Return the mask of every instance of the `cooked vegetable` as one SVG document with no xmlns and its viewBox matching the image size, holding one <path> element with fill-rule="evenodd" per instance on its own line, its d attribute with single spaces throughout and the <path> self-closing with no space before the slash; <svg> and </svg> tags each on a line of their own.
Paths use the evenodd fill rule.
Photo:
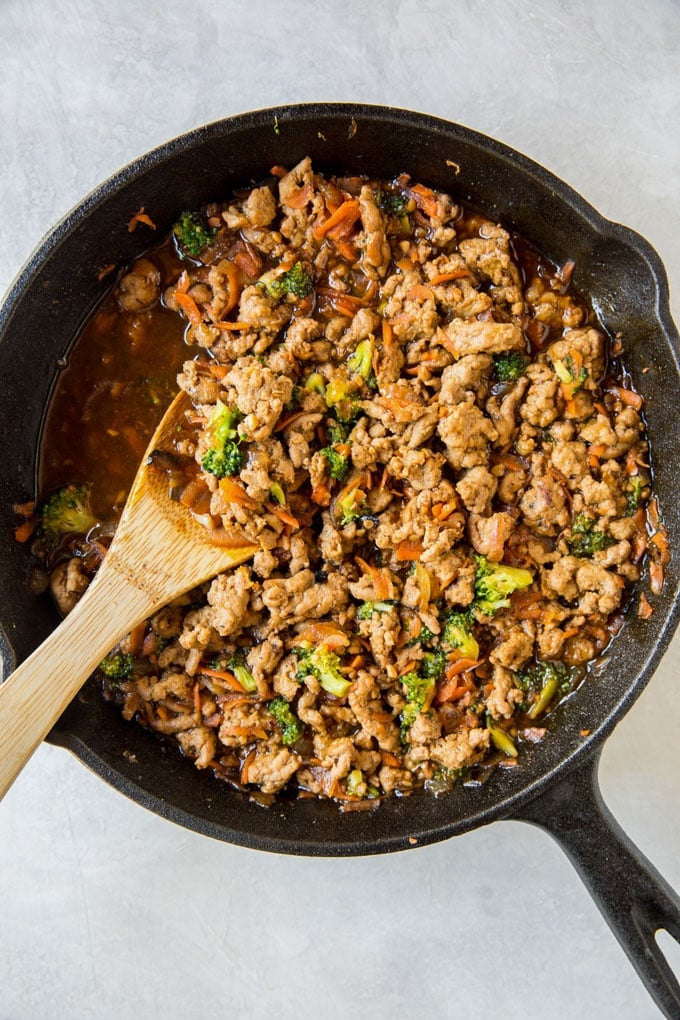
<svg viewBox="0 0 680 1020">
<path fill-rule="evenodd" d="M 351 686 L 351 680 L 342 674 L 340 659 L 323 644 L 312 647 L 300 647 L 292 649 L 298 658 L 298 677 L 301 679 L 309 675 L 315 676 L 324 690 L 338 698 L 344 697 Z"/>
<path fill-rule="evenodd" d="M 291 294 L 298 298 L 303 298 L 311 292 L 313 286 L 311 276 L 303 267 L 302 263 L 298 260 L 291 269 L 279 275 L 266 274 L 259 281 L 265 288 L 270 296 L 278 298 Z"/>
<path fill-rule="evenodd" d="M 565 695 L 571 690 L 573 682 L 573 673 L 569 666 L 561 661 L 537 661 L 515 675 L 515 683 L 519 688 L 527 693 L 530 704 L 527 710 L 528 716 L 532 719 L 536 718 L 546 710 L 558 694 Z"/>
<path fill-rule="evenodd" d="M 627 501 L 626 512 L 626 516 L 633 516 L 643 503 L 643 491 L 646 486 L 645 481 L 638 475 L 634 475 L 628 481 L 626 496 Z"/>
<path fill-rule="evenodd" d="M 216 229 L 207 227 L 198 214 L 186 211 L 180 214 L 180 218 L 173 228 L 173 232 L 178 242 L 181 251 L 195 257 L 199 257 L 202 251 L 214 238 L 217 233 Z"/>
<path fill-rule="evenodd" d="M 336 448 L 332 446 L 327 446 L 320 451 L 328 462 L 330 475 L 332 479 L 341 481 L 345 478 L 349 469 L 349 457 L 338 452 Z"/>
<path fill-rule="evenodd" d="M 389 214 L 400 216 L 405 212 L 409 202 L 409 198 L 401 193 L 386 191 L 380 191 L 378 198 L 378 203 L 381 209 Z"/>
<path fill-rule="evenodd" d="M 573 396 L 573 393 L 580 389 L 588 378 L 588 372 L 583 366 L 581 356 L 574 352 L 566 356 L 564 360 L 558 359 L 553 359 L 553 367 L 558 377 L 562 383 L 569 387 L 568 397 Z"/>
<path fill-rule="evenodd" d="M 527 570 L 498 563 L 489 562 L 484 556 L 476 555 L 475 560 L 477 566 L 475 580 L 475 608 L 486 615 L 492 615 L 500 609 L 510 607 L 509 595 L 516 590 L 529 586 L 533 581 L 533 574 Z"/>
<path fill-rule="evenodd" d="M 226 406 L 219 400 L 216 405 L 208 427 L 212 445 L 204 455 L 201 462 L 204 469 L 219 478 L 229 477 L 238 473 L 242 468 L 244 461 L 244 455 L 239 445 L 241 441 L 236 426 L 242 417 L 241 413 Z"/>
<path fill-rule="evenodd" d="M 475 660 L 479 658 L 479 645 L 472 633 L 472 618 L 470 613 L 457 612 L 452 610 L 446 615 L 444 628 L 440 637 L 440 644 L 444 647 L 457 652 L 464 658 Z"/>
<path fill-rule="evenodd" d="M 382 601 L 364 601 L 359 607 L 356 614 L 358 620 L 364 620 L 371 619 L 376 613 L 386 613 L 391 611 L 396 605 L 395 601 L 386 600 Z"/>
<path fill-rule="evenodd" d="M 273 716 L 282 732 L 282 743 L 287 746 L 296 743 L 304 733 L 304 725 L 300 720 L 293 712 L 288 701 L 282 697 L 278 697 L 268 702 L 267 707 L 270 712 Z"/>
<path fill-rule="evenodd" d="M 514 758 L 518 756 L 517 748 L 514 742 L 508 733 L 488 720 L 488 727 L 491 740 L 496 749 L 502 752 L 508 757 Z"/>
<path fill-rule="evenodd" d="M 375 381 L 372 366 L 375 349 L 375 344 L 374 337 L 371 335 L 359 343 L 354 351 L 347 360 L 347 365 L 351 373 L 359 376 L 370 386 L 375 386 Z"/>
<path fill-rule="evenodd" d="M 420 713 L 426 711 L 430 706 L 434 692 L 436 681 L 433 675 L 426 676 L 413 671 L 406 674 L 400 678 L 407 703 L 400 715 L 401 732 L 403 741 L 407 739 L 407 733 Z"/>
<path fill-rule="evenodd" d="M 132 655 L 120 652 L 116 652 L 108 655 L 101 661 L 98 668 L 108 679 L 120 681 L 132 677 L 133 659 Z"/>
<path fill-rule="evenodd" d="M 86 486 L 69 485 L 52 494 L 43 504 L 38 513 L 39 522 L 46 538 L 55 544 L 62 535 L 73 533 L 86 535 L 98 522 L 90 507 L 90 489 Z"/>
<path fill-rule="evenodd" d="M 447 657 L 443 648 L 439 647 L 430 652 L 425 652 L 421 661 L 420 669 L 420 673 L 423 678 L 432 679 L 436 682 L 442 678 L 446 669 Z"/>
<path fill-rule="evenodd" d="M 513 381 L 518 379 L 525 373 L 526 369 L 530 362 L 530 358 L 524 353 L 517 351 L 510 351 L 494 355 L 494 375 L 500 381 Z"/>
<path fill-rule="evenodd" d="M 590 557 L 596 552 L 602 551 L 614 543 L 615 539 L 597 527 L 596 520 L 583 514 L 578 514 L 572 523 L 570 529 L 571 533 L 567 543 L 572 554 L 578 557 Z"/>
<path fill-rule="evenodd" d="M 247 665 L 245 655 L 243 649 L 237 649 L 230 657 L 227 661 L 227 669 L 231 671 L 245 692 L 253 692 L 257 690 L 257 684 L 250 670 Z"/>
</svg>

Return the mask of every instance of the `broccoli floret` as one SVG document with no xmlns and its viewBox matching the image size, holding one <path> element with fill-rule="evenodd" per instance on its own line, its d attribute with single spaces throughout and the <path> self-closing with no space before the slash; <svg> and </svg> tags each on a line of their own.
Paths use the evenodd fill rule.
<svg viewBox="0 0 680 1020">
<path fill-rule="evenodd" d="M 514 381 L 521 377 L 525 372 L 527 367 L 530 362 L 530 358 L 524 353 L 517 351 L 511 351 L 494 355 L 494 375 L 500 381 Z"/>
<path fill-rule="evenodd" d="M 298 260 L 290 270 L 272 278 L 267 274 L 258 281 L 265 286 L 266 291 L 271 297 L 280 298 L 292 293 L 295 297 L 304 298 L 312 289 L 312 279 Z"/>
<path fill-rule="evenodd" d="M 578 557 L 590 557 L 596 552 L 604 550 L 615 542 L 614 538 L 595 527 L 596 520 L 579 513 L 571 524 L 571 537 L 566 540 L 572 554 Z"/>
<path fill-rule="evenodd" d="M 417 636 L 413 638 L 407 643 L 406 647 L 411 647 L 417 644 L 421 644 L 423 646 L 427 646 L 432 643 L 436 635 L 426 625 L 422 624 L 419 632 Z"/>
<path fill-rule="evenodd" d="M 447 662 L 447 656 L 445 651 L 442 647 L 438 647 L 433 650 L 425 653 L 421 662 L 420 669 L 421 677 L 429 679 L 433 679 L 435 683 L 443 677 Z"/>
<path fill-rule="evenodd" d="M 450 611 L 445 618 L 445 626 L 440 638 L 440 643 L 446 648 L 460 652 L 462 657 L 474 660 L 479 658 L 479 645 L 472 633 L 472 619 L 470 613 Z"/>
<path fill-rule="evenodd" d="M 547 709 L 555 697 L 559 694 L 563 696 L 570 692 L 573 681 L 573 673 L 569 666 L 563 662 L 557 661 L 537 661 L 515 675 L 515 685 L 529 696 L 531 703 L 527 713 L 530 718 L 534 719 Z"/>
<path fill-rule="evenodd" d="M 237 444 L 232 441 L 228 441 L 222 450 L 211 448 L 206 452 L 201 461 L 203 469 L 219 478 L 230 477 L 238 473 L 242 469 L 244 457 Z"/>
<path fill-rule="evenodd" d="M 370 619 L 376 612 L 380 613 L 384 613 L 388 612 L 394 608 L 395 602 L 387 599 L 382 601 L 364 601 L 359 607 L 357 611 L 357 620 L 364 620 Z"/>
<path fill-rule="evenodd" d="M 61 535 L 73 533 L 86 535 L 98 522 L 90 507 L 90 489 L 86 486 L 69 485 L 52 494 L 43 504 L 38 515 L 43 533 L 51 542 L 58 542 Z"/>
<path fill-rule="evenodd" d="M 486 615 L 493 615 L 497 610 L 510 606 L 510 601 L 508 596 L 516 590 L 529 586 L 533 580 L 533 574 L 528 570 L 490 562 L 483 556 L 475 556 L 477 566 L 475 580 L 475 600 L 474 607 Z"/>
<path fill-rule="evenodd" d="M 311 373 L 304 382 L 304 389 L 310 391 L 319 393 L 321 396 L 325 397 L 325 392 L 326 388 L 323 376 L 319 373 Z"/>
<path fill-rule="evenodd" d="M 253 692 L 257 690 L 257 685 L 253 676 L 246 663 L 245 654 L 243 649 L 238 648 L 227 661 L 227 667 L 233 674 L 245 692 Z"/>
<path fill-rule="evenodd" d="M 345 782 L 345 795 L 359 799 L 374 799 L 380 795 L 379 790 L 372 786 L 368 785 L 363 773 L 360 769 L 354 769 L 349 773 Z"/>
<path fill-rule="evenodd" d="M 633 516 L 640 507 L 643 501 L 642 494 L 646 484 L 640 476 L 636 475 L 631 477 L 628 484 L 626 495 L 626 516 Z"/>
<path fill-rule="evenodd" d="M 306 676 L 311 675 L 315 676 L 323 689 L 339 698 L 344 697 L 352 684 L 340 671 L 340 659 L 324 645 L 320 644 L 314 647 L 300 647 L 293 649 L 298 658 L 298 678 L 302 679 Z"/>
<path fill-rule="evenodd" d="M 239 446 L 241 439 L 237 431 L 236 426 L 242 417 L 241 413 L 228 407 L 218 400 L 207 429 L 211 440 L 211 446 L 201 460 L 202 468 L 219 478 L 233 476 L 241 470 L 244 460 L 244 455 Z"/>
<path fill-rule="evenodd" d="M 114 652 L 105 657 L 99 665 L 99 670 L 109 679 L 121 681 L 130 678 L 132 674 L 132 655 L 119 652 Z"/>
<path fill-rule="evenodd" d="M 347 360 L 347 366 L 352 374 L 360 376 L 371 389 L 375 386 L 375 379 L 372 368 L 373 358 L 375 348 L 374 337 L 371 335 L 359 343 L 354 351 Z"/>
<path fill-rule="evenodd" d="M 349 469 L 349 458 L 337 452 L 332 445 L 321 449 L 321 453 L 328 462 L 331 478 L 337 480 L 343 480 L 346 476 Z"/>
<path fill-rule="evenodd" d="M 436 683 L 434 676 L 423 676 L 415 672 L 410 672 L 401 677 L 401 682 L 405 688 L 404 692 L 407 702 L 401 713 L 400 718 L 402 739 L 406 739 L 407 732 L 413 724 L 420 713 L 428 708 Z"/>
<path fill-rule="evenodd" d="M 211 242 L 217 233 L 216 229 L 206 227 L 197 214 L 189 212 L 182 212 L 179 221 L 173 226 L 173 232 L 178 241 L 180 248 L 186 253 L 197 258 L 203 249 Z"/>
<path fill-rule="evenodd" d="M 277 697 L 267 704 L 268 709 L 276 721 L 282 732 L 282 744 L 289 745 L 296 743 L 304 733 L 304 725 L 300 720 L 292 711 L 290 705 L 286 699 L 282 697 Z"/>
<path fill-rule="evenodd" d="M 334 376 L 327 385 L 324 398 L 328 407 L 332 408 L 337 421 L 346 427 L 348 432 L 361 414 L 363 413 L 357 398 L 351 395 L 348 390 L 348 381 L 340 376 Z"/>
<path fill-rule="evenodd" d="M 399 216 L 404 212 L 408 204 L 408 197 L 402 194 L 393 192 L 380 192 L 378 199 L 378 204 L 381 209 L 387 213 Z"/>
</svg>

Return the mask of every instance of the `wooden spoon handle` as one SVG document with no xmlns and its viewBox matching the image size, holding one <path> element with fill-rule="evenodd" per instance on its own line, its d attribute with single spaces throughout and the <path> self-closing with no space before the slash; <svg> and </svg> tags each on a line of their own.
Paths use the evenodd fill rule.
<svg viewBox="0 0 680 1020">
<path fill-rule="evenodd" d="M 61 624 L 14 672 L 0 687 L 0 800 L 34 751 L 103 657 L 129 630 L 153 611 L 148 593 L 142 592 L 119 571 L 102 568 L 77 605 Z"/>
</svg>

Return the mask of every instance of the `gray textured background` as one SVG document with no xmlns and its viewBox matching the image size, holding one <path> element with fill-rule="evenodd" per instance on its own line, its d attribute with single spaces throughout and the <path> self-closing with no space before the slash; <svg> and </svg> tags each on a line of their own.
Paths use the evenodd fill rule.
<svg viewBox="0 0 680 1020">
<path fill-rule="evenodd" d="M 278 858 L 212 842 L 166 823 L 121 798 L 61 750 L 43 746 L 0 806 L 0 1020 L 146 1020 L 238 1015 L 248 1018 L 432 1017 L 605 1018 L 644 1020 L 658 1015 L 575 874 L 549 837 L 518 823 L 499 824 L 440 845 L 388 857 L 346 861 Z M 463 122 L 520 149 L 567 180 L 607 216 L 637 229 L 655 245 L 668 267 L 677 321 L 680 295 L 680 7 L 671 0 L 531 2 L 478 0 L 276 2 L 96 0 L 0 0 L 0 292 L 7 286 L 45 230 L 98 182 L 143 151 L 201 123 L 251 108 L 307 100 L 357 100 L 409 107 Z M 675 887 L 680 888 L 680 781 L 678 761 L 680 640 L 676 640 L 646 692 L 606 746 L 601 774 L 605 797 L 626 830 Z M 668 950 L 680 973 L 680 948 Z"/>
</svg>

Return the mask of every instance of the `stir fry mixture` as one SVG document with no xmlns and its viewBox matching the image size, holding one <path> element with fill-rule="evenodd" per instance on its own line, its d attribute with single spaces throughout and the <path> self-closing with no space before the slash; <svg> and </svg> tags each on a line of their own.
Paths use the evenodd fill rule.
<svg viewBox="0 0 680 1020">
<path fill-rule="evenodd" d="M 139 259 L 119 279 L 113 296 L 122 322 L 174 315 L 193 349 L 177 380 L 193 406 L 174 450 L 157 455 L 172 492 L 203 522 L 211 542 L 252 541 L 259 547 L 251 562 L 178 599 L 128 636 L 99 667 L 107 696 L 120 705 L 124 716 L 174 740 L 195 765 L 263 799 L 282 791 L 363 806 L 425 786 L 437 793 L 493 764 L 515 765 L 523 744 L 543 739 L 546 715 L 579 685 L 623 621 L 623 606 L 648 563 L 652 592 L 659 592 L 669 549 L 650 486 L 649 456 L 638 396 L 619 362 L 623 340 L 608 338 L 570 284 L 572 262 L 558 269 L 502 227 L 403 175 L 390 182 L 321 176 L 306 158 L 291 170 L 274 166 L 267 181 L 230 201 L 181 215 L 171 239 Z M 54 495 L 41 511 L 40 536 L 82 535 L 56 568 L 52 588 L 66 610 L 76 603 L 108 541 L 100 530 L 92 537 L 86 490 L 74 485 Z M 652 605 L 640 594 L 637 612 L 648 617 Z"/>
</svg>

